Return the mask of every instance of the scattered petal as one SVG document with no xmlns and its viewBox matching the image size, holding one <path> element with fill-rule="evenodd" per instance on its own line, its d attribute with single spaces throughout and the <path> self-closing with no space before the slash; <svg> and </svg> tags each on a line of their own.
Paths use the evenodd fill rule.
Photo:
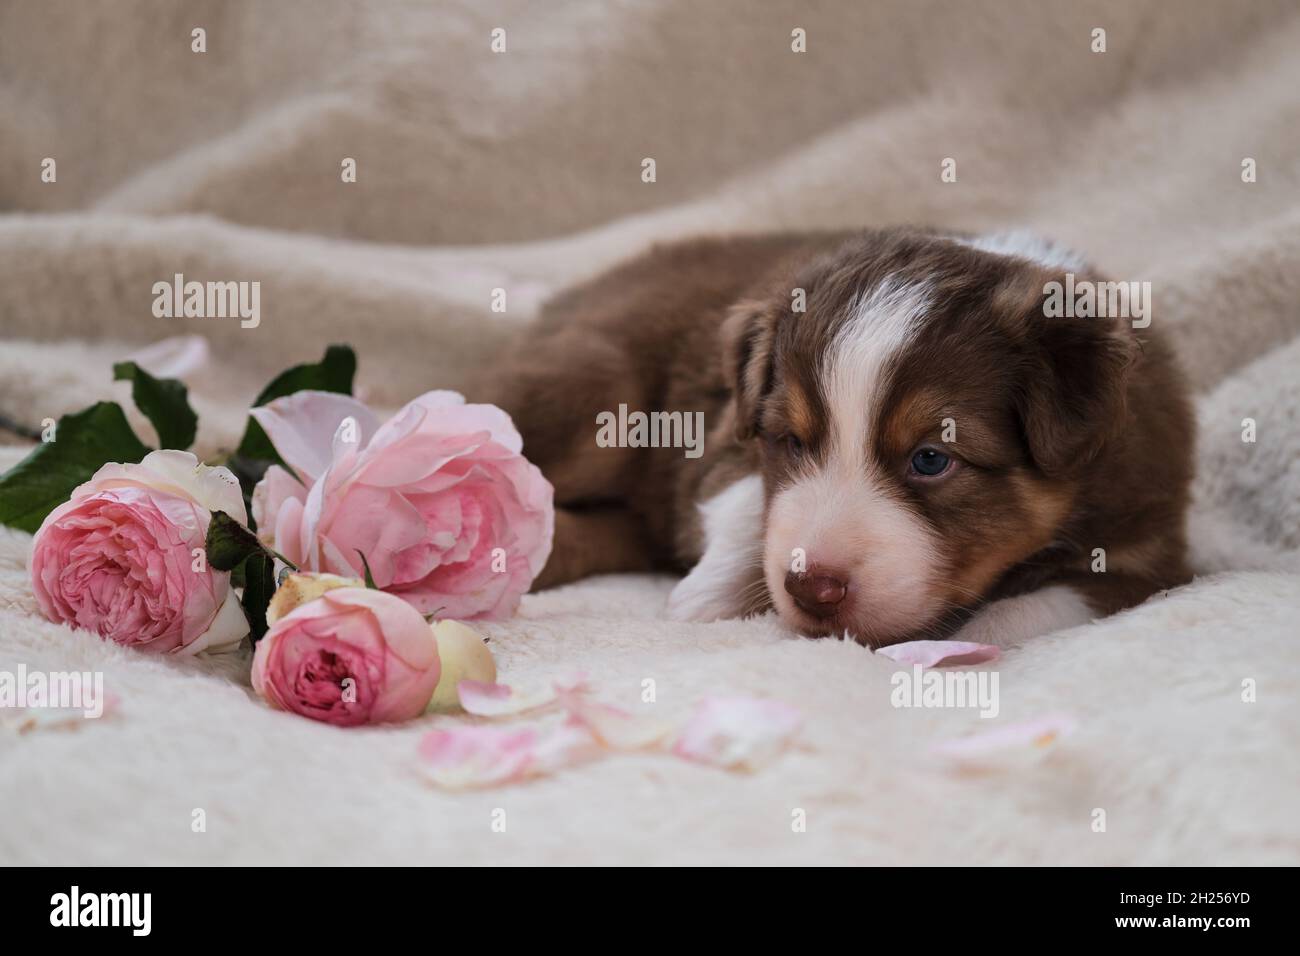
<svg viewBox="0 0 1300 956">
<path fill-rule="evenodd" d="M 454 726 L 429 733 L 421 742 L 422 769 L 433 782 L 447 788 L 483 787 L 511 783 L 545 774 L 616 751 L 670 751 L 690 760 L 730 769 L 755 770 L 775 757 L 803 723 L 799 710 L 778 701 L 749 698 L 707 698 L 685 724 L 634 713 L 591 699 L 585 675 L 576 674 L 555 680 L 549 688 L 522 691 L 500 684 L 461 679 L 458 688 L 462 708 L 473 715 L 487 717 L 509 716 L 559 703 L 565 718 L 511 728 L 494 725 Z"/>
<path fill-rule="evenodd" d="M 448 789 L 460 789 L 514 783 L 529 777 L 542 775 L 590 758 L 597 751 L 593 739 L 585 729 L 563 723 L 547 727 L 530 726 L 516 729 L 487 726 L 460 726 L 430 732 L 421 740 L 422 769 L 433 782 Z"/>
<path fill-rule="evenodd" d="M 1027 721 L 1017 722 L 963 737 L 943 741 L 930 748 L 933 752 L 963 764 L 980 764 L 999 761 L 1009 758 L 1038 757 L 1050 750 L 1057 741 L 1073 732 L 1078 722 L 1068 715 L 1054 714 Z"/>
<path fill-rule="evenodd" d="M 461 707 L 468 713 L 478 716 L 493 717 L 516 715 L 546 706 L 556 701 L 560 694 L 580 691 L 585 685 L 585 675 L 577 674 L 555 680 L 551 685 L 522 690 L 517 690 L 507 685 L 460 679 L 457 689 Z"/>
<path fill-rule="evenodd" d="M 137 350 L 126 357 L 127 361 L 132 361 L 155 377 L 184 379 L 205 366 L 209 360 L 209 346 L 203 335 L 193 334 L 169 337 Z"/>
<path fill-rule="evenodd" d="M 599 755 L 600 749 L 592 735 L 585 727 L 566 721 L 548 728 L 537 741 L 532 772 L 540 775 L 580 763 Z"/>
<path fill-rule="evenodd" d="M 728 768 L 756 769 L 776 756 L 802 724 L 802 715 L 796 708 L 778 701 L 749 698 L 707 698 L 698 708 L 679 735 L 673 749 L 676 754 L 687 759 Z"/>
<path fill-rule="evenodd" d="M 602 745 L 613 750 L 640 750 L 659 743 L 669 736 L 675 728 L 672 724 L 659 718 L 635 715 L 616 707 L 591 700 L 584 694 L 569 692 L 560 694 L 560 699 L 574 724 L 584 727 Z"/>
<path fill-rule="evenodd" d="M 881 648 L 874 653 L 902 664 L 930 667 L 946 665 L 969 665 L 995 660 L 1001 655 L 998 646 L 971 642 L 928 640 L 902 642 Z"/>
<path fill-rule="evenodd" d="M 19 734 L 42 730 L 77 730 L 87 723 L 115 713 L 119 708 L 119 699 L 111 693 L 105 693 L 101 713 L 95 717 L 89 716 L 83 707 L 0 707 L 0 728 Z"/>
<path fill-rule="evenodd" d="M 554 688 L 541 688 L 526 692 L 518 692 L 507 685 L 468 680 L 462 680 L 456 685 L 461 707 L 467 712 L 477 716 L 494 717 L 518 714 L 547 705 L 556 699 Z"/>
<path fill-rule="evenodd" d="M 536 728 L 511 729 L 483 726 L 463 726 L 429 732 L 421 741 L 420 752 L 424 760 L 422 767 L 434 782 L 449 788 L 484 786 L 521 779 L 533 763 L 537 737 Z"/>
<path fill-rule="evenodd" d="M 461 705 L 467 712 L 484 716 L 490 716 L 500 711 L 515 695 L 513 689 L 507 685 L 471 680 L 465 680 L 458 683 L 458 695 Z"/>
</svg>

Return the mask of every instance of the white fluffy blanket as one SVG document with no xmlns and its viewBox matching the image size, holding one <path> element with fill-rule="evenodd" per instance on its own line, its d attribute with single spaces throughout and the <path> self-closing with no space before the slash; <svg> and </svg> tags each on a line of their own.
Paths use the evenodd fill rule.
<svg viewBox="0 0 1300 956">
<path fill-rule="evenodd" d="M 1078 728 L 1035 763 L 960 773 L 930 755 L 930 744 L 989 725 L 970 710 L 894 709 L 888 700 L 894 664 L 852 645 L 794 638 L 770 619 L 687 626 L 662 619 L 671 580 L 614 576 L 527 598 L 519 618 L 487 628 L 504 680 L 521 682 L 580 666 L 608 699 L 637 707 L 643 679 L 655 679 L 661 712 L 677 715 L 717 690 L 788 700 L 807 716 L 796 745 L 767 769 L 741 776 L 651 754 L 618 756 L 513 788 L 448 795 L 414 772 L 416 741 L 443 717 L 394 728 L 342 731 L 270 711 L 250 693 L 245 655 L 192 664 L 133 653 L 39 619 L 25 575 L 29 536 L 0 530 L 0 669 L 102 670 L 121 711 L 73 729 L 0 734 L 0 861 L 27 863 L 1294 863 L 1300 860 L 1300 419 L 1300 62 L 1300 16 L 1292 3 L 1002 3 L 568 3 L 125 2 L 105 4 L 15 0 L 0 10 L 0 412 L 32 424 L 112 395 L 109 362 L 165 335 L 204 334 L 213 359 L 191 382 L 204 455 L 231 446 L 252 396 L 270 374 L 342 340 L 357 346 L 366 397 L 390 407 L 427 388 L 454 386 L 553 291 L 657 240 L 710 232 L 921 222 L 975 230 L 1026 226 L 1078 247 L 1116 277 L 1153 282 L 1157 321 L 1168 326 L 1198 389 L 1199 465 L 1192 533 L 1198 580 L 1125 614 L 1012 649 L 999 663 L 1002 723 L 1064 710 Z M 153 318 L 151 286 L 174 275 L 262 282 L 262 323 Z M 26 453 L 21 439 L 0 433 L 4 466 Z M 489 311 L 495 287 L 508 290 L 507 313 Z M 357 160 L 357 183 L 340 182 L 343 158 Z M 792 29 L 806 29 L 807 53 L 790 52 Z M 206 28 L 207 53 L 191 52 L 193 27 Z M 507 52 L 490 51 L 492 28 L 506 29 Z M 957 182 L 939 181 L 944 158 L 956 159 Z M 656 159 L 657 182 L 641 182 L 643 158 Z M 44 158 L 57 160 L 57 182 L 41 181 Z M 1106 52 L 1091 52 L 1094 27 L 1106 29 Z M 1242 442 L 1242 419 L 1256 422 L 1257 441 Z"/>
</svg>

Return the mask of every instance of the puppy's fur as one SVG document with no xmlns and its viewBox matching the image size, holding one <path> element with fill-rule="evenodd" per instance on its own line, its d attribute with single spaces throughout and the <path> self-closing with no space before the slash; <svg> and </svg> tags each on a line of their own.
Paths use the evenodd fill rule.
<svg viewBox="0 0 1300 956">
<path fill-rule="evenodd" d="M 556 547 L 538 586 L 555 585 L 594 573 L 659 569 L 688 572 L 669 600 L 672 615 L 703 621 L 774 608 L 793 629 L 808 635 L 845 634 L 872 646 L 929 636 L 1007 643 L 1109 614 L 1187 580 L 1184 529 L 1194 432 L 1184 384 L 1157 326 L 1135 331 L 1126 318 L 1045 318 L 1044 284 L 1065 276 L 1102 281 L 1084 262 L 1048 243 L 1021 236 L 968 237 L 914 229 L 700 240 L 660 247 L 552 300 L 506 362 L 492 369 L 471 398 L 499 403 L 515 418 L 529 456 L 556 486 Z M 602 448 L 596 442 L 597 416 L 622 404 L 632 410 L 703 412 L 708 426 L 702 458 L 690 459 L 678 448 Z M 945 456 L 952 464 L 937 478 L 914 471 L 917 452 Z"/>
</svg>

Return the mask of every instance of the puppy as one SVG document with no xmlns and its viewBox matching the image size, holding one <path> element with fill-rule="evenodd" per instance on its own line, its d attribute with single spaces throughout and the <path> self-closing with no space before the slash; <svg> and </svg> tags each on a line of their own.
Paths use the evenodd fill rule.
<svg viewBox="0 0 1300 956">
<path fill-rule="evenodd" d="M 524 450 L 554 484 L 558 511 L 554 552 L 537 586 L 548 587 L 595 573 L 664 569 L 687 573 L 669 598 L 671 617 L 703 621 L 774 610 L 800 634 L 847 636 L 872 647 L 911 639 L 952 637 L 1004 645 L 1110 614 L 1188 580 L 1184 526 L 1195 438 L 1186 388 L 1157 324 L 1138 330 L 1127 317 L 1048 318 L 1046 285 L 1073 273 L 1075 283 L 1102 280 L 1083 260 L 1049 243 L 1016 234 L 980 237 L 899 229 L 700 240 L 664 246 L 560 295 L 474 394 L 508 410 L 524 437 Z M 691 458 L 679 447 L 601 447 L 596 432 L 623 405 L 626 411 L 704 413 L 703 453 Z"/>
</svg>

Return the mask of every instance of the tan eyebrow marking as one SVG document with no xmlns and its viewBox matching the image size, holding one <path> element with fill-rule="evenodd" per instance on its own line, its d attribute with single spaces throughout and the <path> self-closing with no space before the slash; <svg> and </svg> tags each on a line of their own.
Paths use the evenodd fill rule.
<svg viewBox="0 0 1300 956">
<path fill-rule="evenodd" d="M 818 433 L 818 419 L 812 405 L 802 387 L 794 383 L 788 383 L 785 390 L 784 402 L 791 432 L 805 442 L 811 441 Z"/>
</svg>

